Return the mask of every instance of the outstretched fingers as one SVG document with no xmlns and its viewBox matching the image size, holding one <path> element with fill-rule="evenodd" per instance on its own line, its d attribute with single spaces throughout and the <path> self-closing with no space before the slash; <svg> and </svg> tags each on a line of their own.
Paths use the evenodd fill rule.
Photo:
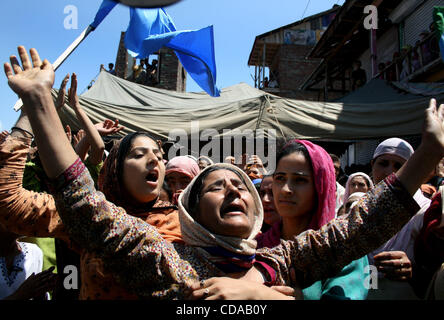
<svg viewBox="0 0 444 320">
<path fill-rule="evenodd" d="M 12 68 L 15 74 L 18 74 L 22 72 L 22 69 L 18 60 L 16 56 L 15 55 L 11 55 L 13 56 L 10 56 L 10 62 L 12 66 Z"/>
<path fill-rule="evenodd" d="M 23 70 L 27 70 L 32 69 L 32 65 L 25 47 L 21 46 L 18 47 L 18 52 L 22 63 L 23 69 Z"/>
<path fill-rule="evenodd" d="M 44 70 L 47 70 L 48 68 L 48 70 L 53 68 L 52 64 L 46 59 L 44 59 L 40 68 Z"/>
<path fill-rule="evenodd" d="M 61 91 L 65 91 L 67 83 L 69 80 L 70 76 L 69 72 L 64 78 L 62 81 L 60 88 Z"/>
<path fill-rule="evenodd" d="M 9 79 L 14 75 L 13 70 L 10 64 L 8 63 L 4 63 L 4 71 L 7 78 Z"/>
<path fill-rule="evenodd" d="M 73 73 L 71 77 L 71 94 L 75 95 L 77 92 L 77 77 L 75 73 Z"/>
<path fill-rule="evenodd" d="M 31 59 L 34 67 L 37 68 L 41 68 L 42 64 L 42 62 L 38 53 L 36 49 L 35 48 L 31 48 L 30 51 Z"/>
<path fill-rule="evenodd" d="M 437 112 L 438 118 L 441 122 L 442 123 L 444 119 L 444 104 L 440 104 L 440 105 Z"/>
</svg>

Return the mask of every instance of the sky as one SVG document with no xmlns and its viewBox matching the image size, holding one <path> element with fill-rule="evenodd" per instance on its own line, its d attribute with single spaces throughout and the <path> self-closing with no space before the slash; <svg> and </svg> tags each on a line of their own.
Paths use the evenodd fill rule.
<svg viewBox="0 0 444 320">
<path fill-rule="evenodd" d="M 274 1 L 262 0 L 184 0 L 165 8 L 175 23 L 177 30 L 194 30 L 214 25 L 215 54 L 217 70 L 217 85 L 220 89 L 243 82 L 253 86 L 254 67 L 248 67 L 248 59 L 256 36 L 294 22 L 311 15 L 330 9 L 336 4 L 342 5 L 345 0 L 278 0 Z M 0 11 L 2 15 L 0 26 L 2 33 L 0 44 L 0 62 L 9 62 L 9 56 L 17 53 L 17 46 L 23 45 L 28 49 L 33 47 L 37 49 L 41 58 L 53 62 L 81 33 L 92 22 L 102 0 L 21 0 L 7 1 L 0 1 Z M 129 8 L 118 4 L 96 30 L 90 34 L 57 70 L 54 87 L 59 88 L 61 81 L 67 73 L 76 72 L 78 79 L 78 94 L 84 92 L 91 81 L 98 75 L 101 63 L 107 66 L 109 62 L 115 62 L 121 32 L 127 29 L 129 21 Z M 0 130 L 9 130 L 15 123 L 19 114 L 12 109 L 18 98 L 8 85 L 6 75 L 0 75 Z M 187 92 L 202 91 L 191 78 L 187 76 Z"/>
</svg>

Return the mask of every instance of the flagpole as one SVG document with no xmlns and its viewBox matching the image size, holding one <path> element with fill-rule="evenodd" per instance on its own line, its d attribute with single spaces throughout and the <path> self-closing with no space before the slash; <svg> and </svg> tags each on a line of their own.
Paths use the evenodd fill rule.
<svg viewBox="0 0 444 320">
<path fill-rule="evenodd" d="M 55 72 L 58 68 L 69 56 L 80 44 L 94 29 L 94 28 L 89 25 L 70 45 L 56 60 L 56 61 L 52 64 L 53 66 Z M 14 106 L 14 111 L 19 111 L 23 105 L 23 103 L 21 99 L 19 99 Z"/>
</svg>

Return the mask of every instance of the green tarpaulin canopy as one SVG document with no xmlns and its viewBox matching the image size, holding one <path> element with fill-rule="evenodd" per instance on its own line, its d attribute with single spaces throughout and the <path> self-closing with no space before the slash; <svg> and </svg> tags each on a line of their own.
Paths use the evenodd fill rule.
<svg viewBox="0 0 444 320">
<path fill-rule="evenodd" d="M 107 119 L 119 119 L 120 123 L 126 127 L 124 134 L 138 130 L 145 130 L 162 139 L 167 139 L 172 130 L 182 129 L 190 135 L 193 126 L 201 131 L 208 129 L 215 129 L 221 134 L 229 134 L 235 129 L 243 130 L 273 129 L 278 137 L 307 139 L 321 141 L 333 141 L 342 142 L 398 136 L 404 136 L 420 134 L 424 117 L 424 111 L 428 105 L 430 97 L 426 90 L 417 85 L 414 90 L 401 84 L 396 87 L 387 84 L 382 80 L 373 80 L 363 87 L 345 97 L 340 101 L 327 103 L 285 99 L 254 88 L 244 83 L 225 88 L 221 92 L 221 97 L 212 98 L 205 93 L 182 93 L 144 86 L 124 80 L 102 71 L 94 84 L 87 92 L 80 96 L 80 104 L 94 123 Z M 75 115 L 71 108 L 65 106 L 59 113 L 64 124 L 69 124 L 74 131 L 79 129 Z M 444 101 L 443 86 L 434 84 L 433 93 L 439 102 Z M 54 99 L 58 90 L 53 90 Z"/>
</svg>

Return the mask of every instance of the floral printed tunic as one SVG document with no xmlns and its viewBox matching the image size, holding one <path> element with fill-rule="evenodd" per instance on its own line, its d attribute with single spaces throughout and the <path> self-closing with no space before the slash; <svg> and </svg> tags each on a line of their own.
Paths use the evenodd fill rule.
<svg viewBox="0 0 444 320">
<path fill-rule="evenodd" d="M 105 272 L 103 261 L 95 254 L 80 247 L 70 238 L 57 210 L 53 196 L 47 193 L 30 191 L 23 188 L 23 178 L 27 156 L 30 149 L 31 139 L 14 137 L 9 135 L 0 145 L 0 222 L 12 232 L 29 237 L 48 237 L 63 240 L 71 248 L 80 254 L 80 269 L 78 273 L 81 279 L 81 285 L 79 295 L 80 300 L 138 299 L 137 295 L 118 285 L 112 274 Z M 150 211 L 137 214 L 138 219 L 146 221 L 157 228 L 165 239 L 169 241 L 180 241 L 180 229 L 177 209 L 169 203 L 158 200 Z"/>
<path fill-rule="evenodd" d="M 193 281 L 216 276 L 224 276 L 223 272 L 199 255 L 199 251 L 185 244 L 169 243 L 163 239 L 155 228 L 141 220 L 126 214 L 123 209 L 106 200 L 103 194 L 95 189 L 93 181 L 79 158 L 75 163 L 56 179 L 53 186 L 58 211 L 70 233 L 77 243 L 98 255 L 104 262 L 107 270 L 113 274 L 121 284 L 142 297 L 149 298 L 183 298 L 183 290 Z M 272 267 L 276 272 L 276 284 L 297 285 L 290 278 L 290 268 L 296 269 L 296 281 L 304 288 L 321 279 L 333 276 L 353 260 L 360 258 L 386 241 L 404 225 L 418 209 L 418 205 L 393 174 L 379 184 L 361 200 L 351 213 L 334 220 L 317 231 L 309 230 L 295 237 L 293 241 L 281 241 L 281 245 L 271 249 L 263 248 L 257 251 L 256 259 Z"/>
</svg>

